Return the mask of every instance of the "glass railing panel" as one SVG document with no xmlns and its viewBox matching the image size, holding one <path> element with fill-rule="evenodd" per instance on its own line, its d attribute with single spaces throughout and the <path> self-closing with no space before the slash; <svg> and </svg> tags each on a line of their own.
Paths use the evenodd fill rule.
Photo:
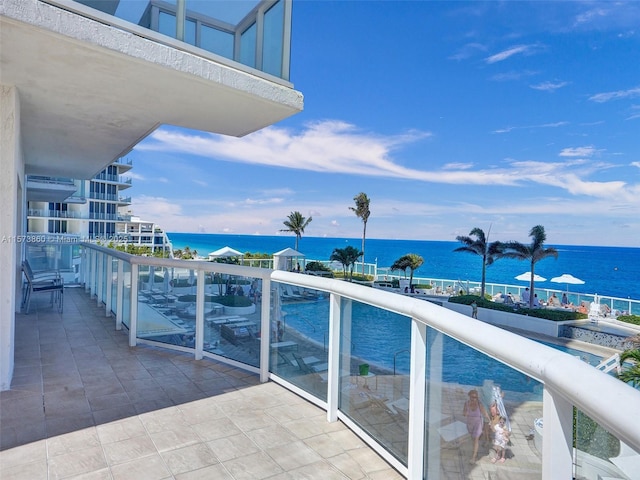
<svg viewBox="0 0 640 480">
<path fill-rule="evenodd" d="M 205 286 L 204 320 L 204 351 L 218 355 L 253 366 L 258 367 L 260 359 L 261 318 L 262 286 L 262 281 L 258 278 L 221 274 L 207 274 Z"/>
<path fill-rule="evenodd" d="M 110 257 L 109 266 L 108 266 L 111 277 L 111 298 L 110 311 L 115 315 L 117 312 L 117 298 L 118 276 L 118 270 L 119 260 L 114 257 Z"/>
<path fill-rule="evenodd" d="M 407 457 L 409 414 L 408 416 L 410 388 L 409 380 L 411 319 L 407 317 L 361 303 L 342 298 L 341 302 L 340 393 L 339 408 L 364 430 L 406 465 Z"/>
<path fill-rule="evenodd" d="M 257 29 L 255 23 L 241 33 L 240 62 L 251 67 L 255 68 L 256 64 L 256 51 Z"/>
<path fill-rule="evenodd" d="M 575 466 L 576 478 L 585 478 L 604 479 L 608 478 L 625 479 L 632 479 L 637 478 L 640 471 L 640 454 L 628 445 L 622 442 L 591 418 L 576 408 L 574 412 L 575 428 L 575 434 L 574 445 L 576 449 L 576 462 Z"/>
<path fill-rule="evenodd" d="M 193 269 L 171 269 L 167 267 L 140 265 L 138 276 L 138 300 L 137 337 L 158 342 L 193 348 L 195 346 L 196 284 L 197 271 Z M 175 290 L 180 290 L 181 274 L 186 284 L 186 292 L 182 295 L 176 294 Z"/>
<path fill-rule="evenodd" d="M 280 0 L 264 14 L 264 31 L 263 54 L 263 61 L 262 70 L 275 76 L 282 76 L 284 16 L 284 1 Z"/>
<path fill-rule="evenodd" d="M 270 370 L 274 373 L 300 388 L 325 401 L 327 397 L 327 390 L 329 311 L 329 296 L 323 292 L 276 282 L 272 282 L 270 328 Z"/>
<path fill-rule="evenodd" d="M 290 43 L 284 39 L 285 25 L 285 0 L 278 1 L 267 10 L 262 18 L 262 9 L 257 9 L 261 2 L 253 0 L 226 2 L 191 0 L 184 1 L 185 11 L 185 22 L 183 30 L 177 26 L 177 14 L 178 4 L 172 0 L 165 1 L 133 2 L 98 2 L 86 0 L 75 0 L 81 3 L 123 20 L 209 51 L 252 67 L 256 68 L 256 53 L 260 43 L 263 54 L 261 70 L 279 77 L 288 79 L 288 72 L 283 72 L 283 48 Z M 240 59 L 236 58 L 235 35 L 241 28 Z M 264 28 L 262 38 L 257 38 L 256 22 L 263 22 Z M 244 28 L 251 23 L 249 29 Z M 104 175 L 98 178 L 108 178 Z"/>
<path fill-rule="evenodd" d="M 496 471 L 497 467 L 506 478 L 542 478 L 541 457 L 541 432 L 536 434 L 536 425 L 540 426 L 543 413 L 542 396 L 543 387 L 541 383 L 456 340 L 433 329 L 427 328 L 425 431 L 425 479 L 466 479 L 481 476 L 489 469 Z"/>
<path fill-rule="evenodd" d="M 122 320 L 122 324 L 128 328 L 130 328 L 131 310 L 131 284 L 132 286 L 131 277 L 132 279 L 131 264 L 128 262 L 124 262 L 123 269 L 123 277 L 124 275 L 122 290 L 123 288 L 123 303 Z"/>
<path fill-rule="evenodd" d="M 224 32 L 202 24 L 201 31 L 201 48 L 212 52 L 227 58 L 233 58 L 234 40 L 233 34 L 228 32 Z"/>
</svg>

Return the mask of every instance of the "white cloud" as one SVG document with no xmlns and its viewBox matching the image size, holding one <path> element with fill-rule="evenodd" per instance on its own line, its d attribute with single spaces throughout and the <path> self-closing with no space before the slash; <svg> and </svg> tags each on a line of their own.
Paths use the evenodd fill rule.
<svg viewBox="0 0 640 480">
<path fill-rule="evenodd" d="M 503 61 L 513 56 L 518 54 L 522 54 L 526 55 L 531 53 L 538 48 L 536 45 L 517 45 L 496 54 L 490 56 L 485 59 L 486 64 L 491 64 Z"/>
<path fill-rule="evenodd" d="M 491 133 L 497 134 L 508 133 L 514 130 L 523 129 L 527 129 L 550 128 L 555 128 L 569 125 L 569 122 L 564 121 L 555 122 L 551 123 L 535 125 L 523 126 L 513 126 L 507 127 L 500 129 L 495 130 Z"/>
<path fill-rule="evenodd" d="M 597 151 L 593 146 L 583 146 L 585 147 L 565 148 L 559 153 L 559 156 L 564 157 L 590 157 L 594 155 Z"/>
<path fill-rule="evenodd" d="M 464 163 L 458 162 L 460 163 L 448 163 L 443 165 L 442 168 L 444 170 L 467 170 L 473 168 L 473 164 L 471 163 Z"/>
<path fill-rule="evenodd" d="M 640 168 L 640 162 L 631 162 L 630 165 L 635 167 Z"/>
<path fill-rule="evenodd" d="M 547 81 L 536 85 L 530 85 L 531 88 L 542 91 L 553 92 L 565 86 L 569 85 L 569 82 L 557 82 L 555 83 Z"/>
<path fill-rule="evenodd" d="M 513 71 L 502 73 L 497 74 L 492 76 L 490 80 L 499 81 L 510 81 L 519 80 L 526 77 L 534 76 L 538 74 L 538 72 L 529 70 L 523 71 Z"/>
<path fill-rule="evenodd" d="M 454 54 L 449 57 L 449 59 L 458 61 L 463 60 L 469 58 L 473 56 L 478 52 L 483 52 L 488 49 L 483 45 L 478 43 L 468 43 L 461 48 Z"/>
<path fill-rule="evenodd" d="M 603 103 L 612 100 L 628 98 L 634 98 L 640 96 L 640 87 L 636 87 L 626 90 L 620 90 L 616 91 L 599 93 L 594 95 L 589 98 L 589 100 L 599 103 Z"/>
<path fill-rule="evenodd" d="M 196 184 L 203 187 L 207 187 L 208 186 L 207 182 L 201 180 L 195 179 L 191 180 Z"/>
</svg>

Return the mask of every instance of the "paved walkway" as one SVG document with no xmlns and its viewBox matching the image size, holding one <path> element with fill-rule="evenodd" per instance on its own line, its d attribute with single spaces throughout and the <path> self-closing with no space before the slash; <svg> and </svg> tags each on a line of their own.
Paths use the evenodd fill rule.
<svg viewBox="0 0 640 480">
<path fill-rule="evenodd" d="M 64 315 L 49 306 L 46 295 L 34 296 L 30 315 L 17 315 L 15 342 L 15 370 L 11 390 L 0 392 L 0 476 L 2 480 L 25 479 L 252 479 L 398 479 L 403 478 L 340 422 L 327 423 L 325 412 L 272 382 L 260 385 L 256 375 L 210 360 L 195 361 L 192 356 L 146 346 L 128 348 L 126 333 L 114 331 L 114 322 L 80 289 L 68 287 L 65 291 Z"/>
</svg>

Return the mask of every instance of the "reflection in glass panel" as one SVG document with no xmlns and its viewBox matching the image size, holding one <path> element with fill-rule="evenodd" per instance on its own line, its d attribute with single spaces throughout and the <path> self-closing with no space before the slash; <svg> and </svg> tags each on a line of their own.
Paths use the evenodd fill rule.
<svg viewBox="0 0 640 480">
<path fill-rule="evenodd" d="M 408 414 L 410 389 L 409 378 L 409 357 L 411 320 L 407 317 L 343 298 L 341 302 L 341 348 L 340 352 L 341 364 L 339 408 L 355 422 L 405 464 L 407 460 L 408 432 L 409 418 Z"/>
<path fill-rule="evenodd" d="M 637 478 L 640 466 L 640 455 L 625 443 L 620 441 L 591 418 L 579 410 L 575 408 L 575 437 L 576 459 L 576 478 L 582 479 L 593 478 Z"/>
<path fill-rule="evenodd" d="M 201 26 L 201 48 L 225 57 L 232 59 L 233 57 L 233 35 L 204 25 Z"/>
<path fill-rule="evenodd" d="M 164 12 L 160 12 L 158 19 L 158 31 L 163 34 L 171 37 L 172 38 L 176 38 L 176 18 L 174 14 Z"/>
<path fill-rule="evenodd" d="M 542 385 L 529 377 L 429 327 L 427 331 L 426 383 L 425 479 L 463 479 L 474 478 L 498 462 L 500 471 L 511 478 L 541 478 L 541 446 L 537 444 L 533 433 L 536 420 L 542 417 Z M 501 461 L 502 453 L 503 449 L 505 461 Z"/>
<path fill-rule="evenodd" d="M 117 258 L 111 257 L 109 262 L 110 274 L 112 279 L 111 290 L 111 303 L 110 308 L 111 312 L 115 315 L 117 311 L 117 296 L 118 274 L 118 264 L 119 262 Z"/>
<path fill-rule="evenodd" d="M 329 298 L 324 292 L 301 288 L 286 284 L 273 282 L 271 294 L 270 343 L 271 347 L 270 370 L 291 383 L 325 401 L 327 397 L 327 364 L 329 316 Z"/>
<path fill-rule="evenodd" d="M 139 270 L 138 291 L 138 306 L 137 337 L 169 344 L 193 348 L 195 344 L 196 288 L 196 271 L 192 269 L 171 269 L 164 267 L 140 266 Z M 175 271 L 172 279 L 171 270 Z"/>
<path fill-rule="evenodd" d="M 196 45 L 196 22 L 192 20 L 187 19 L 185 26 L 184 38 L 184 42 L 192 45 Z"/>
<path fill-rule="evenodd" d="M 123 302 L 122 323 L 128 328 L 130 328 L 131 304 L 131 263 L 125 262 L 123 266 L 123 273 L 124 277 L 123 288 Z"/>
<path fill-rule="evenodd" d="M 256 42 L 257 36 L 255 23 L 247 29 L 241 34 L 240 57 L 240 62 L 248 66 L 255 68 L 256 66 Z"/>
<path fill-rule="evenodd" d="M 284 24 L 284 3 L 282 0 L 278 2 L 265 13 L 264 20 L 263 64 L 262 70 L 273 75 L 281 77 L 282 73 L 282 60 L 283 46 Z"/>
<path fill-rule="evenodd" d="M 222 274 L 207 274 L 205 293 L 204 351 L 232 359 L 250 365 L 258 367 L 259 361 L 261 330 L 261 311 L 262 283 L 260 279 Z M 183 302 L 179 296 L 178 302 Z M 182 315 L 179 309 L 177 315 Z"/>
</svg>

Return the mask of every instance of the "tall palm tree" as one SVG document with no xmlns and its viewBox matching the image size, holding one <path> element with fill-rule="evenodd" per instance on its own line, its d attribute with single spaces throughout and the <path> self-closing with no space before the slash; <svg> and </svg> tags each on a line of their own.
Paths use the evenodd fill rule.
<svg viewBox="0 0 640 480">
<path fill-rule="evenodd" d="M 410 269 L 410 282 L 409 286 L 411 287 L 414 273 L 419 267 L 423 265 L 424 261 L 423 257 L 417 254 L 413 253 L 409 253 L 401 257 L 394 262 L 390 268 L 393 270 L 401 270 L 405 271 L 406 276 L 406 268 Z"/>
<path fill-rule="evenodd" d="M 299 240 L 304 232 L 304 230 L 312 220 L 312 216 L 307 219 L 298 211 L 294 211 L 289 214 L 288 219 L 282 223 L 288 228 L 280 230 L 282 232 L 290 232 L 296 234 L 295 250 L 298 250 L 298 246 Z"/>
<path fill-rule="evenodd" d="M 532 308 L 534 300 L 534 286 L 535 264 L 542 259 L 553 256 L 557 259 L 558 255 L 558 250 L 552 247 L 545 248 L 544 243 L 546 240 L 546 234 L 543 226 L 537 225 L 532 228 L 529 235 L 532 239 L 531 245 L 525 245 L 519 242 L 513 241 L 503 243 L 503 249 L 499 256 L 504 257 L 530 261 L 530 270 L 531 274 L 530 285 L 530 292 L 529 307 Z"/>
<path fill-rule="evenodd" d="M 335 261 L 341 263 L 343 267 L 344 277 L 347 280 L 347 268 L 350 272 L 349 281 L 352 281 L 353 275 L 353 265 L 355 264 L 362 254 L 362 252 L 356 248 L 352 246 L 348 246 L 342 249 L 338 248 L 335 248 L 330 257 L 330 261 Z"/>
<path fill-rule="evenodd" d="M 365 248 L 366 232 L 367 224 L 370 214 L 369 203 L 370 205 L 370 200 L 366 194 L 362 192 L 354 197 L 356 207 L 349 207 L 363 223 L 362 250 L 362 271 L 363 277 L 365 273 L 364 269 L 365 257 Z"/>
<path fill-rule="evenodd" d="M 481 297 L 484 300 L 486 283 L 486 267 L 492 264 L 499 255 L 502 248 L 502 242 L 496 242 L 488 243 L 490 228 L 486 235 L 482 229 L 476 227 L 471 230 L 469 236 L 457 236 L 455 239 L 465 245 L 454 249 L 454 252 L 468 252 L 482 257 L 481 293 Z"/>
</svg>

